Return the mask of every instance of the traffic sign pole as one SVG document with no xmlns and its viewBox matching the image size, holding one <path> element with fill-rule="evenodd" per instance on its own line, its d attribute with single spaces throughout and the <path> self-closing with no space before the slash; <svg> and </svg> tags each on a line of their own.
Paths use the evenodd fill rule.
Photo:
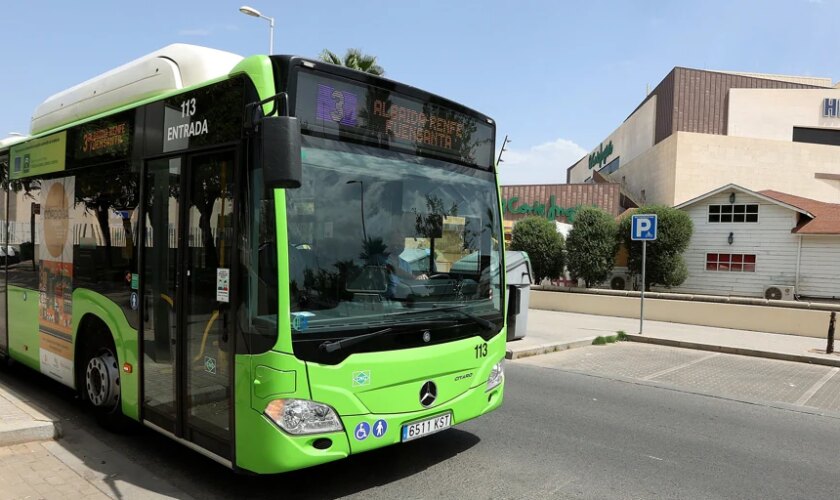
<svg viewBox="0 0 840 500">
<path fill-rule="evenodd" d="M 631 221 L 631 241 L 642 241 L 642 261 L 641 280 L 640 307 L 640 323 L 639 334 L 643 334 L 644 316 L 644 296 L 646 281 L 645 275 L 646 267 L 646 243 L 649 239 L 652 241 L 657 239 L 657 233 L 658 219 L 656 214 L 633 214 Z"/>
<path fill-rule="evenodd" d="M 646 244 L 647 240 L 643 240 L 642 243 L 643 246 L 642 251 L 641 293 L 640 308 L 640 326 L 639 335 L 643 335 L 644 313 L 644 303 L 645 281 L 646 257 Z"/>
</svg>

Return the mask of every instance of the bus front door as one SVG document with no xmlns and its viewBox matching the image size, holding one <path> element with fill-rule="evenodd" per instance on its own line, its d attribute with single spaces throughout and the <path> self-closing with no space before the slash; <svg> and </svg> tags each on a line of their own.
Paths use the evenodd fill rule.
<svg viewBox="0 0 840 500">
<path fill-rule="evenodd" d="M 230 311 L 231 260 L 233 256 L 234 190 L 233 180 L 234 150 L 146 161 L 144 181 L 145 232 L 143 250 L 143 419 L 157 427 L 225 459 L 231 458 L 232 370 L 232 337 Z"/>
</svg>

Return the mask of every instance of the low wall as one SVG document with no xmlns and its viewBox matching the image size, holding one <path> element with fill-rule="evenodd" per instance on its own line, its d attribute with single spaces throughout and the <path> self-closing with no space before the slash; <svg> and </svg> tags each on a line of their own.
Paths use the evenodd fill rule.
<svg viewBox="0 0 840 500">
<path fill-rule="evenodd" d="M 725 328 L 826 338 L 831 310 L 840 311 L 840 307 L 823 304 L 812 305 L 808 303 L 794 302 L 776 305 L 760 299 L 737 300 L 756 304 L 736 303 L 725 298 L 713 297 L 708 301 L 693 297 L 676 298 L 674 294 L 645 293 L 645 319 Z M 635 318 L 639 318 L 640 302 L 638 292 L 623 292 L 616 294 L 603 291 L 573 291 L 543 290 L 531 288 L 530 307 L 536 309 Z M 673 298 L 662 298 L 667 295 Z"/>
</svg>

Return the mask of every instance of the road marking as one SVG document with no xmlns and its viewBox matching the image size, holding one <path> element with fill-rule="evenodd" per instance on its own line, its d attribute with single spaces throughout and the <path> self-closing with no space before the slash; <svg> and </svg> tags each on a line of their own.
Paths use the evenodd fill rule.
<svg viewBox="0 0 840 500">
<path fill-rule="evenodd" d="M 657 457 L 649 455 L 647 455 L 647 457 L 658 461 L 664 461 L 664 459 L 662 458 Z"/>
<path fill-rule="evenodd" d="M 667 374 L 671 373 L 680 369 L 685 368 L 720 355 L 722 353 L 713 353 L 698 359 L 673 367 L 654 373 L 643 378 L 640 380 L 651 380 L 657 377 Z"/>
<path fill-rule="evenodd" d="M 807 401 L 834 376 L 840 369 L 840 368 L 833 368 L 827 373 L 800 397 L 794 404 L 798 406 L 804 406 Z"/>
</svg>

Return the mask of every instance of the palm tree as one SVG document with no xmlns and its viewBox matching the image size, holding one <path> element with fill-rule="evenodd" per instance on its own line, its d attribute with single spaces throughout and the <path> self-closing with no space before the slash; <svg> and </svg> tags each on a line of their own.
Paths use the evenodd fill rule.
<svg viewBox="0 0 840 500">
<path fill-rule="evenodd" d="M 384 76 L 384 69 L 376 63 L 376 56 L 363 54 L 360 49 L 350 48 L 347 51 L 343 59 L 327 49 L 323 50 L 319 57 L 321 61 L 369 73 L 378 76 Z"/>
</svg>

